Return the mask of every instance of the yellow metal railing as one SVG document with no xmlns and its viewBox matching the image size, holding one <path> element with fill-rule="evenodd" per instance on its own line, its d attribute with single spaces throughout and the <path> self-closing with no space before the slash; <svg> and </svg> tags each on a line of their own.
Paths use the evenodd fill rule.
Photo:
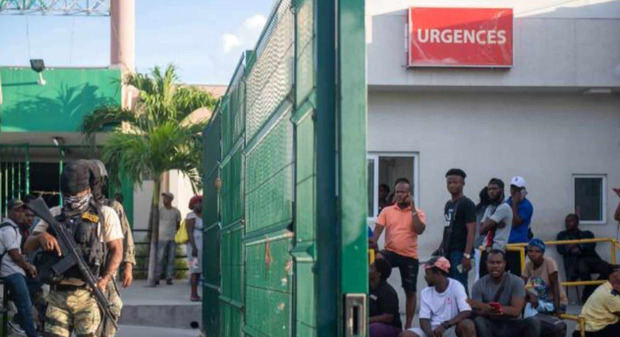
<svg viewBox="0 0 620 337">
<path fill-rule="evenodd" d="M 585 326 L 586 322 L 584 317 L 579 315 L 565 314 L 558 315 L 561 319 L 574 321 L 578 323 L 579 325 L 580 335 L 581 337 L 585 337 Z"/>
<path fill-rule="evenodd" d="M 589 239 L 565 240 L 555 240 L 545 241 L 545 245 L 558 245 L 573 244 L 590 243 L 607 242 L 611 243 L 610 247 L 611 251 L 610 258 L 612 264 L 616 264 L 616 249 L 620 249 L 620 243 L 616 240 L 612 238 L 593 238 Z M 507 245 L 506 250 L 509 251 L 518 251 L 520 254 L 520 260 L 521 272 L 523 272 L 525 265 L 525 248 L 527 247 L 527 243 L 513 243 Z M 562 282 L 563 287 L 564 286 L 593 285 L 605 283 L 602 281 L 577 281 L 573 282 Z M 590 282 L 598 282 L 596 283 L 588 283 Z"/>
<path fill-rule="evenodd" d="M 612 238 L 592 238 L 590 239 L 564 240 L 555 240 L 545 241 L 545 245 L 558 245 L 573 244 L 590 243 L 607 242 L 611 243 L 611 251 L 610 258 L 612 264 L 616 264 L 616 249 L 620 249 L 620 243 L 616 240 Z M 528 243 L 517 243 L 515 244 L 508 244 L 506 250 L 509 251 L 518 251 L 520 255 L 520 261 L 521 273 L 523 273 L 525 266 L 525 251 Z M 585 337 L 585 318 L 579 315 L 561 314 L 559 317 L 566 320 L 571 320 L 577 322 L 579 325 L 580 333 L 581 337 Z M 598 285 L 603 284 L 606 280 L 594 280 L 590 281 L 567 281 L 561 282 L 561 286 L 575 286 Z"/>
</svg>

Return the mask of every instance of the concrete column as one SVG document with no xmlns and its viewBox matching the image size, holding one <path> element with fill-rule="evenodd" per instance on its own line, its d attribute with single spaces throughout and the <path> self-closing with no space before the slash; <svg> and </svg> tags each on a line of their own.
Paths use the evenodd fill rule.
<svg viewBox="0 0 620 337">
<path fill-rule="evenodd" d="M 111 32 L 110 37 L 111 45 L 110 52 L 111 50 L 110 61 L 111 65 L 121 67 L 123 74 L 135 71 L 135 0 L 110 0 L 110 7 L 111 15 L 110 22 Z"/>
</svg>

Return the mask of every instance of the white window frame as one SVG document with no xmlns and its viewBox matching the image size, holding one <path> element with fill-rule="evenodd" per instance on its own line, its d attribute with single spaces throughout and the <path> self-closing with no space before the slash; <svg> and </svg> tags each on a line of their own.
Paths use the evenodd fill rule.
<svg viewBox="0 0 620 337">
<path fill-rule="evenodd" d="M 420 208 L 419 197 L 419 152 L 382 152 L 368 151 L 367 155 L 367 159 L 374 159 L 374 171 L 373 204 L 373 209 L 372 216 L 369 214 L 367 218 L 369 224 L 374 224 L 376 221 L 376 216 L 378 208 L 379 168 L 379 159 L 383 157 L 409 157 L 413 159 L 413 175 L 412 173 L 414 189 L 413 187 L 414 201 L 416 206 Z M 389 186 L 392 191 L 394 186 Z"/>
<path fill-rule="evenodd" d="M 591 220 L 580 220 L 580 224 L 591 225 L 602 225 L 607 224 L 607 174 L 572 174 L 572 190 L 573 206 L 573 210 L 576 210 L 576 202 L 575 187 L 577 178 L 601 178 L 602 182 L 601 200 L 602 204 L 601 206 L 602 220 L 595 221 Z"/>
</svg>

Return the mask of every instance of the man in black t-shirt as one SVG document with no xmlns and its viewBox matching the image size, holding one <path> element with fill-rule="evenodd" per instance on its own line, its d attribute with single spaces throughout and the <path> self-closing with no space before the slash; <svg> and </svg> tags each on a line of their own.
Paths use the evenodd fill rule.
<svg viewBox="0 0 620 337">
<path fill-rule="evenodd" d="M 449 277 L 457 280 L 462 283 L 466 290 L 468 289 L 467 274 L 472 267 L 472 255 L 475 235 L 476 217 L 476 208 L 474 203 L 462 193 L 464 188 L 466 175 L 464 171 L 457 168 L 452 168 L 446 174 L 447 189 L 451 196 L 451 199 L 447 201 L 444 208 L 445 228 L 440 253 L 444 255 L 449 260 L 451 265 Z"/>
<path fill-rule="evenodd" d="M 392 267 L 386 259 L 379 258 L 369 267 L 369 283 L 370 287 L 369 302 L 370 306 L 369 315 L 370 313 L 369 322 L 370 337 L 396 337 L 400 334 L 402 326 L 400 319 L 398 298 L 394 288 L 387 283 L 387 279 L 391 273 Z"/>
</svg>

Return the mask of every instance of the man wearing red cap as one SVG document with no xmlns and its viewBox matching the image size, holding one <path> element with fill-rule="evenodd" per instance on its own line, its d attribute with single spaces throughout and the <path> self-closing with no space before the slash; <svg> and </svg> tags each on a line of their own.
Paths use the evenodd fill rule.
<svg viewBox="0 0 620 337">
<path fill-rule="evenodd" d="M 471 315 L 471 308 L 467 301 L 467 296 L 464 286 L 458 281 L 448 277 L 450 270 L 450 262 L 444 257 L 434 257 L 424 264 L 425 278 L 429 286 L 425 288 L 421 291 L 420 299 L 421 303 L 419 314 L 420 320 L 420 328 L 413 328 L 402 333 L 400 337 L 432 337 L 436 336 L 449 337 L 457 336 L 460 337 L 476 337 L 474 323 L 469 318 Z"/>
</svg>

